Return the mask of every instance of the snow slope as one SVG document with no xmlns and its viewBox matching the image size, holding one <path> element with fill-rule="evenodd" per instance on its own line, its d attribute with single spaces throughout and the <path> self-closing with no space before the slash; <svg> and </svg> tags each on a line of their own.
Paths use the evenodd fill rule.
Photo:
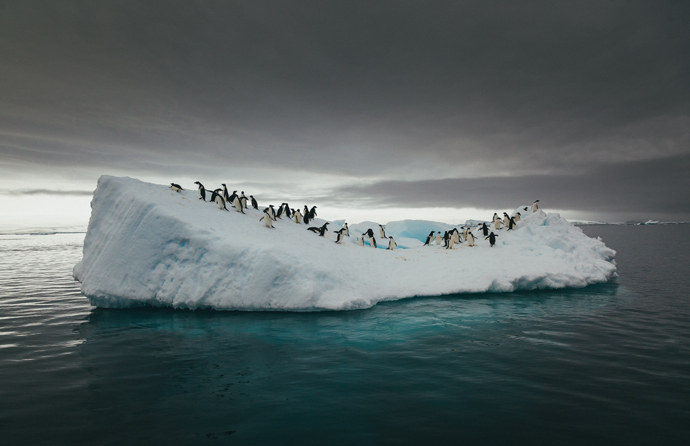
<svg viewBox="0 0 690 446">
<path fill-rule="evenodd" d="M 306 230 L 307 226 L 285 219 L 274 222 L 275 229 L 264 228 L 260 211 L 247 210 L 247 215 L 219 210 L 216 205 L 199 201 L 196 189 L 177 193 L 162 185 L 144 183 L 134 179 L 104 176 L 99 179 L 92 203 L 92 213 L 84 245 L 84 259 L 74 267 L 74 277 L 81 282 L 81 290 L 95 306 L 117 308 L 147 305 L 181 308 L 212 308 L 224 310 L 342 310 L 368 308 L 381 301 L 414 296 L 477 292 L 508 292 L 520 289 L 579 287 L 607 281 L 615 275 L 615 252 L 558 216 L 540 211 L 526 216 L 514 232 L 499 231 L 498 244 L 492 248 L 482 239 L 471 249 L 465 242 L 451 251 L 440 246 L 423 247 L 412 236 L 448 226 L 442 223 L 394 222 L 386 224 L 387 234 L 406 236 L 408 248 L 391 251 L 358 246 L 354 243 L 361 232 L 352 231 L 345 245 L 334 244 L 334 234 L 329 231 L 324 239 Z M 378 238 L 378 227 L 371 223 L 380 246 L 388 245 Z M 324 221 L 317 219 L 308 226 L 320 226 Z M 338 229 L 340 225 L 332 222 L 330 229 Z M 269 203 L 258 203 L 262 209 Z"/>
</svg>

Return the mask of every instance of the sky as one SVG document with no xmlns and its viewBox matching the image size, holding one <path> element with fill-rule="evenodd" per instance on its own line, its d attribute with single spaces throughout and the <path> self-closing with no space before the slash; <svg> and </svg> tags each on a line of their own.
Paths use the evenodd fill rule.
<svg viewBox="0 0 690 446">
<path fill-rule="evenodd" d="M 87 225 L 89 202 L 100 174 L 128 176 L 164 184 L 175 182 L 192 189 L 197 179 L 211 189 L 222 183 L 255 196 L 261 204 L 317 205 L 323 218 L 386 222 L 405 218 L 460 222 L 468 218 L 483 218 L 539 200 L 543 208 L 580 221 L 690 220 L 690 3 L 685 1 L 355 1 L 70 1 L 0 0 L 0 209 L 0 227 Z"/>
</svg>

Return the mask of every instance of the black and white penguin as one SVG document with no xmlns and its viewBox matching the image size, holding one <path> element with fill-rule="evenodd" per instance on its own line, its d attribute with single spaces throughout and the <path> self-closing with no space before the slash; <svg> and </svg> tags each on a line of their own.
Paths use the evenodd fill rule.
<svg viewBox="0 0 690 446">
<path fill-rule="evenodd" d="M 338 230 L 340 231 L 336 231 L 337 236 L 335 244 L 343 244 L 345 235 L 344 234 L 344 230 L 342 229 Z"/>
<path fill-rule="evenodd" d="M 304 205 L 303 214 L 303 216 L 308 218 L 310 213 L 307 205 Z"/>
<path fill-rule="evenodd" d="M 267 210 L 264 210 L 264 216 L 258 221 L 262 221 L 263 219 L 265 227 L 270 228 L 274 228 L 272 224 L 272 220 Z"/>
<path fill-rule="evenodd" d="M 346 234 L 344 235 L 350 237 L 348 225 L 345 221 L 343 228 L 343 232 Z"/>
<path fill-rule="evenodd" d="M 476 239 L 472 233 L 470 232 L 472 231 L 468 231 L 466 240 L 467 240 L 469 246 L 472 247 L 474 246 L 474 242 Z"/>
<path fill-rule="evenodd" d="M 429 235 L 428 235 L 424 244 L 424 246 L 430 245 L 431 241 L 434 239 L 434 235 L 435 231 L 431 231 Z"/>
<path fill-rule="evenodd" d="M 509 225 L 510 218 L 506 212 L 504 212 L 503 215 L 504 215 L 503 219 L 503 223 L 502 221 L 504 227 Z"/>
<path fill-rule="evenodd" d="M 390 250 L 394 250 L 397 246 L 397 244 L 394 240 L 392 236 L 390 236 L 389 239 L 388 248 L 386 249 Z"/>
<path fill-rule="evenodd" d="M 327 225 L 330 223 L 326 222 L 322 227 L 311 227 L 307 229 L 310 231 L 318 234 L 322 237 L 324 237 L 325 233 L 326 231 L 327 233 Z"/>
<path fill-rule="evenodd" d="M 371 247 L 376 248 L 377 248 L 377 244 L 375 239 L 373 230 L 372 229 L 368 229 L 366 233 L 369 239 L 370 245 Z"/>
<path fill-rule="evenodd" d="M 518 222 L 520 221 L 521 217 L 521 213 L 519 212 L 517 212 L 514 217 L 515 221 Z"/>
<path fill-rule="evenodd" d="M 227 201 L 233 203 L 234 203 L 236 196 L 237 198 L 236 190 L 228 197 Z"/>
<path fill-rule="evenodd" d="M 450 236 L 448 232 L 449 231 L 444 231 L 444 234 L 442 238 L 444 242 L 444 245 L 442 246 L 447 247 L 448 245 L 448 243 Z M 439 233 L 440 235 L 440 230 Z"/>
<path fill-rule="evenodd" d="M 364 236 L 367 234 L 365 233 L 364 233 L 358 238 L 357 245 L 362 246 L 364 246 Z"/>
<path fill-rule="evenodd" d="M 281 219 L 282 221 L 282 216 L 281 218 L 283 211 L 283 205 L 281 205 L 278 209 L 276 214 L 276 218 Z"/>
<path fill-rule="evenodd" d="M 234 195 L 233 204 L 237 211 L 244 214 L 244 212 L 242 202 L 240 198 L 237 194 L 232 194 Z"/>
<path fill-rule="evenodd" d="M 457 229 L 458 228 L 453 228 L 451 238 L 453 242 L 453 244 L 458 244 L 460 243 L 459 232 Z"/>
<path fill-rule="evenodd" d="M 252 207 L 257 210 L 258 210 L 258 204 L 255 198 L 251 195 L 250 195 Z"/>
<path fill-rule="evenodd" d="M 299 209 L 293 213 L 293 215 L 297 224 L 303 223 L 302 222 L 302 216 Z"/>
<path fill-rule="evenodd" d="M 488 236 L 489 230 L 489 229 L 486 224 L 487 223 L 482 223 L 482 224 L 479 228 L 479 229 L 483 234 L 484 237 Z M 465 237 L 466 239 L 466 235 L 465 233 Z"/>
<path fill-rule="evenodd" d="M 508 226 L 508 230 L 514 230 L 516 225 L 516 222 L 513 216 L 509 219 Z"/>
<path fill-rule="evenodd" d="M 170 188 L 174 191 L 179 193 L 180 192 L 184 190 L 179 184 L 173 183 L 169 183 L 171 184 Z"/>
<path fill-rule="evenodd" d="M 214 202 L 218 205 L 221 210 L 225 210 L 229 212 L 229 210 L 227 209 L 225 201 L 221 194 L 221 190 L 220 188 L 215 190 L 212 193 L 211 200 L 209 201 Z"/>
<path fill-rule="evenodd" d="M 199 185 L 198 186 L 199 199 L 201 199 L 204 201 L 206 201 L 206 199 L 205 195 L 206 191 L 204 187 L 200 182 L 196 181 L 195 184 Z"/>
<path fill-rule="evenodd" d="M 491 248 L 492 247 L 495 245 L 496 241 L 496 237 L 499 237 L 492 232 L 484 239 L 488 239 L 490 243 Z"/>
<path fill-rule="evenodd" d="M 289 203 L 283 203 L 284 208 L 284 212 L 287 217 L 288 218 L 292 218 L 291 210 L 288 204 Z"/>
<path fill-rule="evenodd" d="M 223 197 L 226 201 L 227 202 L 233 202 L 231 201 L 230 200 L 230 195 L 229 195 L 227 187 L 225 183 L 222 183 L 223 189 Z"/>
<path fill-rule="evenodd" d="M 539 200 L 535 200 L 535 201 L 532 206 L 532 213 L 537 212 L 538 208 L 539 210 L 539 204 L 538 206 Z"/>
<path fill-rule="evenodd" d="M 276 213 L 273 205 L 271 204 L 268 209 L 269 209 L 269 214 L 273 221 L 276 221 Z"/>
<path fill-rule="evenodd" d="M 240 200 L 243 208 L 246 209 L 248 200 L 244 193 L 244 191 L 241 191 L 241 193 Z"/>
<path fill-rule="evenodd" d="M 388 238 L 385 234 L 385 230 L 384 226 L 379 224 L 379 228 L 380 235 L 382 239 L 388 239 Z"/>
<path fill-rule="evenodd" d="M 495 213 L 493 218 L 493 222 L 496 230 L 500 229 L 502 221 L 500 217 Z"/>
<path fill-rule="evenodd" d="M 310 220 L 308 211 L 306 214 L 302 216 L 302 219 L 305 224 L 308 224 Z"/>
<path fill-rule="evenodd" d="M 440 232 L 440 231 L 436 233 L 435 241 L 437 246 L 441 244 L 442 238 Z"/>
<path fill-rule="evenodd" d="M 309 212 L 309 219 L 312 220 L 317 216 L 316 209 L 317 206 L 313 206 Z"/>
</svg>

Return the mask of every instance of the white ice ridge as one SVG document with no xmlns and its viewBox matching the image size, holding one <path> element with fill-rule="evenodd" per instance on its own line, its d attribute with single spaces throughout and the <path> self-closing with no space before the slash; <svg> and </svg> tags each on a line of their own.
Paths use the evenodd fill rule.
<svg viewBox="0 0 690 446">
<path fill-rule="evenodd" d="M 259 220 L 264 213 L 249 209 L 244 216 L 229 206 L 230 212 L 220 210 L 217 205 L 200 201 L 196 189 L 176 193 L 166 186 L 146 183 L 134 179 L 102 176 L 95 191 L 82 261 L 74 267 L 74 277 L 81 282 L 81 290 L 96 307 L 119 308 L 150 305 L 192 309 L 309 311 L 363 309 L 382 301 L 415 296 L 575 287 L 605 282 L 616 275 L 615 253 L 599 240 L 590 238 L 557 214 L 521 210 L 523 217 L 514 231 L 500 230 L 497 245 L 491 248 L 475 228 L 474 233 L 479 239 L 475 248 L 463 243 L 448 251 L 441 246 L 423 246 L 414 236 L 451 226 L 443 223 L 416 221 L 391 222 L 386 225 L 387 232 L 408 248 L 391 251 L 356 245 L 357 237 L 367 228 L 373 229 L 380 247 L 388 244 L 379 238 L 378 224 L 372 223 L 352 225 L 345 244 L 336 244 L 333 231 L 340 227 L 335 221 L 324 238 L 306 230 L 307 226 L 284 218 L 273 223 L 275 229 L 266 228 Z M 308 226 L 319 226 L 324 222 L 318 218 Z M 259 202 L 260 210 L 270 204 Z"/>
</svg>

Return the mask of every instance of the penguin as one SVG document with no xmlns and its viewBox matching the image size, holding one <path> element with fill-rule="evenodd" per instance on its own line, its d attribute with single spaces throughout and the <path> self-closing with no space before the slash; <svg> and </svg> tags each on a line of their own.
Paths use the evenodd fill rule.
<svg viewBox="0 0 690 446">
<path fill-rule="evenodd" d="M 246 209 L 247 207 L 247 202 L 248 200 L 244 193 L 244 191 L 241 191 L 241 193 L 240 200 L 243 208 Z"/>
<path fill-rule="evenodd" d="M 310 220 L 312 220 L 317 216 L 316 209 L 317 206 L 313 206 L 309 212 L 310 215 L 309 216 Z"/>
<path fill-rule="evenodd" d="M 308 224 L 310 220 L 308 211 L 302 218 L 302 219 L 306 225 L 307 224 Z"/>
<path fill-rule="evenodd" d="M 429 235 L 427 237 L 424 246 L 430 245 L 431 241 L 434 239 L 434 235 L 435 231 L 431 231 Z"/>
<path fill-rule="evenodd" d="M 442 238 L 440 232 L 440 230 L 436 235 L 435 241 L 437 246 L 441 244 Z"/>
<path fill-rule="evenodd" d="M 276 221 L 276 215 L 275 210 L 272 204 L 270 205 L 269 206 L 269 214 L 272 220 L 275 221 Z"/>
<path fill-rule="evenodd" d="M 227 187 L 225 183 L 222 183 L 223 189 L 223 198 L 224 198 L 226 202 L 231 202 L 230 200 L 230 196 L 228 192 Z"/>
<path fill-rule="evenodd" d="M 293 214 L 296 223 L 299 224 L 302 222 L 302 216 L 298 208 Z"/>
<path fill-rule="evenodd" d="M 217 189 L 212 191 L 212 194 L 209 200 L 209 202 L 216 202 L 216 196 L 218 195 L 218 191 L 220 191 L 220 189 Z"/>
<path fill-rule="evenodd" d="M 448 246 L 448 242 L 450 237 L 448 231 L 445 231 L 443 237 L 444 244 L 443 247 L 447 247 Z M 440 230 L 439 233 L 440 235 Z"/>
<path fill-rule="evenodd" d="M 307 229 L 312 232 L 317 233 L 322 237 L 324 237 L 325 233 L 326 231 L 327 233 L 327 225 L 330 223 L 326 222 L 323 226 L 319 228 L 317 227 L 311 227 Z"/>
<path fill-rule="evenodd" d="M 251 195 L 250 195 L 252 206 L 254 209 L 258 210 L 258 204 L 255 198 Z"/>
<path fill-rule="evenodd" d="M 484 237 L 488 236 L 489 230 L 489 229 L 486 224 L 487 223 L 482 223 L 482 224 L 479 228 L 479 229 L 483 234 Z M 465 234 L 465 239 L 466 237 L 466 232 Z"/>
<path fill-rule="evenodd" d="M 490 245 L 492 248 L 495 244 L 497 235 L 496 235 L 492 232 L 484 239 L 488 239 L 490 243 Z"/>
<path fill-rule="evenodd" d="M 357 245 L 362 246 L 364 246 L 364 236 L 367 234 L 365 233 L 364 233 L 358 238 Z"/>
<path fill-rule="evenodd" d="M 233 193 L 234 197 L 233 203 L 237 211 L 242 213 L 244 214 L 242 203 L 240 199 L 240 197 Z"/>
<path fill-rule="evenodd" d="M 504 227 L 509 225 L 510 218 L 506 212 L 504 212 L 503 225 Z"/>
<path fill-rule="evenodd" d="M 349 237 L 350 236 L 349 231 L 348 224 L 345 222 L 343 227 L 345 235 Z"/>
<path fill-rule="evenodd" d="M 370 246 L 374 248 L 377 248 L 377 244 L 375 239 L 373 230 L 372 229 L 368 229 L 365 234 L 368 236 L 369 240 Z"/>
<path fill-rule="evenodd" d="M 393 250 L 397 247 L 397 243 L 394 240 L 392 236 L 390 238 L 389 236 L 388 250 Z"/>
<path fill-rule="evenodd" d="M 229 202 L 234 203 L 236 197 L 237 197 L 236 191 L 237 190 L 233 191 L 232 195 L 229 196 L 228 199 Z"/>
<path fill-rule="evenodd" d="M 264 221 L 264 224 L 266 228 L 274 228 L 272 224 L 272 220 L 269 214 L 265 209 L 264 212 L 264 216 L 258 221 Z"/>
<path fill-rule="evenodd" d="M 508 230 L 514 230 L 516 225 L 516 222 L 513 216 L 509 219 L 508 226 Z"/>
<path fill-rule="evenodd" d="M 387 239 L 389 238 L 385 235 L 385 231 L 384 226 L 379 224 L 380 230 L 379 228 L 380 235 L 382 239 Z"/>
<path fill-rule="evenodd" d="M 452 249 L 455 243 L 455 238 L 454 236 L 455 234 L 451 232 L 449 232 L 448 242 L 446 245 L 446 249 Z"/>
<path fill-rule="evenodd" d="M 344 230 L 342 229 L 338 231 L 336 231 L 337 235 L 336 244 L 343 244 L 344 242 Z"/>
<path fill-rule="evenodd" d="M 305 217 L 309 217 L 310 211 L 309 213 L 309 209 L 306 204 L 305 206 L 304 204 L 303 215 Z"/>
<path fill-rule="evenodd" d="M 535 201 L 532 206 L 532 213 L 537 212 L 538 208 L 539 210 L 539 204 L 538 206 L 539 200 L 535 200 Z"/>
<path fill-rule="evenodd" d="M 517 212 L 514 217 L 515 221 L 515 222 L 519 222 L 521 218 L 521 213 L 519 212 Z"/>
<path fill-rule="evenodd" d="M 289 207 L 288 203 L 283 203 L 284 208 L 284 212 L 288 219 L 292 218 L 291 211 L 290 207 Z"/>
<path fill-rule="evenodd" d="M 283 220 L 281 216 L 283 212 L 283 205 L 281 205 L 278 209 L 276 216 L 276 218 Z"/>
<path fill-rule="evenodd" d="M 174 191 L 179 193 L 180 192 L 184 190 L 179 184 L 173 183 L 169 183 L 171 184 L 170 188 Z"/>
<path fill-rule="evenodd" d="M 458 230 L 455 228 L 450 232 L 452 232 L 452 236 L 451 237 L 453 244 L 458 244 L 460 243 L 459 234 Z"/>
<path fill-rule="evenodd" d="M 472 231 L 468 231 L 467 237 L 467 241 L 469 246 L 472 247 L 474 246 L 474 242 L 476 238 L 474 236 L 471 232 Z"/>
<path fill-rule="evenodd" d="M 201 199 L 206 202 L 205 193 L 206 192 L 204 187 L 200 182 L 196 181 L 195 184 L 199 185 L 198 186 L 199 199 Z"/>
<path fill-rule="evenodd" d="M 216 204 L 218 204 L 220 209 L 223 210 L 229 211 L 226 206 L 225 200 L 224 199 L 220 193 L 221 189 L 215 189 L 217 190 L 213 191 L 212 197 L 212 201 L 215 201 Z M 215 196 L 215 200 L 213 200 L 214 195 Z"/>
<path fill-rule="evenodd" d="M 497 230 L 501 228 L 501 220 L 495 212 L 493 221 L 494 223 L 495 229 Z"/>
</svg>

